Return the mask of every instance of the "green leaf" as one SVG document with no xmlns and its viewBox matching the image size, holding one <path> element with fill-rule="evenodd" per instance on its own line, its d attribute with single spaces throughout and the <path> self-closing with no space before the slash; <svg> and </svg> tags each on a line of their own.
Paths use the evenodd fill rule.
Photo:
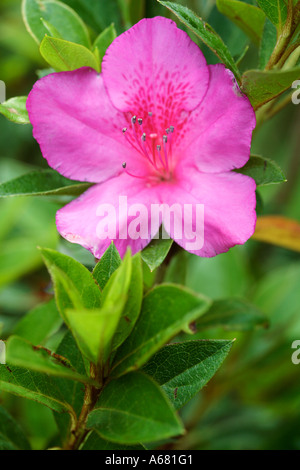
<svg viewBox="0 0 300 470">
<path fill-rule="evenodd" d="M 186 289 L 173 285 L 161 285 L 156 287 L 152 290 L 144 297 L 141 314 L 131 334 L 118 350 L 112 368 L 112 376 L 121 375 L 131 370 L 141 367 L 159 348 L 190 323 L 194 321 L 204 313 L 210 307 L 210 302 L 207 298 L 197 295 Z"/>
<path fill-rule="evenodd" d="M 18 124 L 30 124 L 28 113 L 26 107 L 27 96 L 18 96 L 20 97 L 15 97 L 8 100 L 0 104 L 0 113 L 5 116 L 9 120 Z"/>
<path fill-rule="evenodd" d="M 287 181 L 284 174 L 276 162 L 256 155 L 252 155 L 246 165 L 240 169 L 236 170 L 239 173 L 252 177 L 255 181 L 257 186 L 279 183 Z"/>
<path fill-rule="evenodd" d="M 253 70 L 249 70 L 244 73 L 242 77 L 242 90 L 248 97 L 255 110 L 259 107 L 276 97 L 291 87 L 292 83 L 300 77 L 300 67 L 296 67 L 288 70 L 275 70 L 269 71 Z"/>
<path fill-rule="evenodd" d="M 141 255 L 143 260 L 148 266 L 151 272 L 159 266 L 160 266 L 168 254 L 171 247 L 173 243 L 173 239 L 163 239 L 152 239 L 150 243 L 142 250 Z"/>
<path fill-rule="evenodd" d="M 235 0 L 217 0 L 217 7 L 219 11 L 230 19 L 242 30 L 250 37 L 254 44 L 259 45 L 262 36 L 265 19 L 265 15 L 263 11 L 255 6 L 250 4 Z"/>
<path fill-rule="evenodd" d="M 4 408 L 0 407 L 0 450 L 30 450 L 30 446 L 27 439 L 24 434 L 19 425 L 9 414 Z"/>
<path fill-rule="evenodd" d="M 0 197 L 19 196 L 52 196 L 65 195 L 76 196 L 82 193 L 89 188 L 92 184 L 69 180 L 53 170 L 38 170 L 29 172 L 12 180 L 0 184 Z"/>
<path fill-rule="evenodd" d="M 132 272 L 127 296 L 127 300 L 122 313 L 113 341 L 113 349 L 116 349 L 126 338 L 130 333 L 134 326 L 139 314 L 142 300 L 143 290 L 143 278 L 141 262 L 139 253 L 132 258 Z M 95 267 L 93 272 L 93 276 L 101 288 L 103 289 L 112 275 L 121 264 L 121 258 L 114 244 L 112 242 L 111 244 Z"/>
<path fill-rule="evenodd" d="M 97 431 L 92 431 L 88 436 L 80 450 L 86 451 L 89 450 L 124 450 L 128 451 L 137 450 L 146 450 L 142 445 L 129 446 L 118 444 L 102 439 Z"/>
<path fill-rule="evenodd" d="M 176 409 L 180 408 L 188 402 L 196 393 L 202 389 L 213 376 L 219 368 L 230 351 L 233 341 L 227 340 L 199 340 L 167 345 L 157 352 L 145 366 L 143 370 L 162 386 L 168 397 Z"/>
<path fill-rule="evenodd" d="M 106 358 L 110 351 L 110 344 L 118 323 L 122 309 L 117 302 L 114 307 L 104 307 L 100 309 L 87 310 L 81 309 L 72 310 L 67 309 L 65 312 L 68 325 L 81 351 L 91 363 L 98 364 L 105 354 Z"/>
<path fill-rule="evenodd" d="M 264 26 L 262 38 L 259 51 L 259 68 L 264 69 L 267 64 L 272 53 L 275 47 L 277 39 L 277 32 L 276 28 L 267 17 Z"/>
<path fill-rule="evenodd" d="M 139 252 L 132 259 L 132 270 L 130 282 L 127 296 L 127 300 L 122 312 L 117 329 L 116 329 L 113 340 L 112 349 L 113 350 L 117 349 L 125 340 L 129 335 L 133 329 L 140 313 L 143 296 L 143 277 L 141 259 Z"/>
<path fill-rule="evenodd" d="M 66 309 L 80 308 L 87 309 L 98 309 L 101 305 L 101 293 L 94 280 L 90 272 L 82 265 L 71 257 L 49 249 L 40 249 L 41 253 L 50 274 L 54 283 L 56 302 L 60 313 L 66 322 L 66 317 L 65 313 Z"/>
<path fill-rule="evenodd" d="M 103 291 L 103 299 L 102 308 L 98 309 L 85 309 L 75 305 L 76 309 L 66 309 L 65 313 L 68 324 L 76 340 L 79 347 L 85 356 L 94 364 L 98 364 L 100 360 L 105 362 L 112 349 L 111 343 L 114 334 L 118 326 L 122 312 L 126 303 L 128 291 L 130 283 L 132 268 L 132 264 L 130 252 L 128 251 L 122 263 L 111 276 Z"/>
<path fill-rule="evenodd" d="M 287 6 L 285 0 L 256 0 L 259 6 L 265 13 L 271 21 L 275 26 L 281 29 L 285 23 L 287 18 Z"/>
<path fill-rule="evenodd" d="M 205 22 L 188 8 L 179 4 L 174 3 L 167 1 L 158 0 L 162 5 L 166 7 L 184 24 L 198 37 L 205 43 L 234 74 L 238 80 L 240 77 L 240 73 L 228 48 L 224 43 L 220 36 L 217 34 L 209 24 Z"/>
<path fill-rule="evenodd" d="M 53 28 L 57 31 L 61 38 L 71 42 L 77 43 L 89 48 L 90 44 L 89 34 L 87 28 L 79 16 L 73 9 L 61 2 L 54 0 L 23 0 L 22 5 L 22 14 L 25 25 L 28 31 L 37 43 L 40 44 L 45 35 L 49 32 L 47 27 L 45 25 L 45 21 L 52 25 Z"/>
<path fill-rule="evenodd" d="M 32 345 L 30 342 L 16 336 L 11 336 L 6 343 L 6 358 L 8 364 L 13 366 L 27 368 L 34 371 L 39 372 L 57 377 L 60 377 L 80 382 L 84 384 L 88 383 L 95 384 L 95 382 L 91 380 L 86 376 L 78 373 L 72 368 L 67 359 L 58 355 L 54 354 L 50 351 L 40 347 Z"/>
<path fill-rule="evenodd" d="M 115 304 L 120 302 L 124 306 L 127 299 L 127 295 L 130 283 L 131 276 L 132 270 L 132 261 L 131 254 L 130 250 L 128 250 L 121 264 L 113 273 L 110 277 L 103 290 L 103 307 L 108 307 L 106 308 L 114 307 Z"/>
<path fill-rule="evenodd" d="M 0 390 L 9 393 L 38 402 L 57 412 L 69 412 L 74 413 L 71 407 L 64 399 L 59 389 L 52 378 L 44 374 L 34 372 L 24 368 L 2 365 L 0 363 Z"/>
<path fill-rule="evenodd" d="M 93 271 L 93 276 L 102 290 L 115 270 L 121 265 L 121 258 L 113 242 L 112 242 L 99 261 L 96 265 Z"/>
<path fill-rule="evenodd" d="M 84 401 L 84 388 L 80 382 L 59 378 L 54 378 L 56 386 L 58 387 L 64 400 L 72 406 L 75 414 L 79 417 Z M 85 366 L 82 356 L 71 333 L 68 330 L 60 343 L 56 351 L 57 354 L 66 358 L 69 362 L 74 370 L 83 375 L 86 373 Z M 62 438 L 63 444 L 70 430 L 70 416 L 65 413 L 53 415 L 58 425 L 59 432 Z"/>
<path fill-rule="evenodd" d="M 46 35 L 42 41 L 40 47 L 40 52 L 42 56 L 51 67 L 58 71 L 68 71 L 75 70 L 82 67 L 90 67 L 98 71 L 100 71 L 99 63 L 93 53 L 89 49 L 84 46 L 61 39 L 52 37 Z"/>
<path fill-rule="evenodd" d="M 178 435 L 183 433 L 183 428 L 167 399 L 158 386 L 154 381 L 142 373 L 138 372 L 134 372 L 111 382 L 105 387 L 94 410 L 89 416 L 87 426 L 97 430 L 100 436 L 113 442 L 128 444 L 135 444 L 163 439 Z"/>
<path fill-rule="evenodd" d="M 196 325 L 197 330 L 201 330 L 209 328 L 222 328 L 229 331 L 249 331 L 255 328 L 268 326 L 268 318 L 256 307 L 243 299 L 235 298 L 228 298 L 230 299 L 215 300 L 210 308 L 202 317 L 197 320 Z"/>
<path fill-rule="evenodd" d="M 36 307 L 23 317 L 21 319 L 17 324 L 13 331 L 14 335 L 24 338 L 34 344 L 42 345 L 48 337 L 55 333 L 60 327 L 62 323 L 62 320 L 56 307 L 54 299 L 53 299 Z"/>
<path fill-rule="evenodd" d="M 107 49 L 113 41 L 117 36 L 117 33 L 115 29 L 114 24 L 112 24 L 102 32 L 99 35 L 96 39 L 93 45 L 93 51 L 98 50 L 99 63 L 101 64 Z"/>
</svg>

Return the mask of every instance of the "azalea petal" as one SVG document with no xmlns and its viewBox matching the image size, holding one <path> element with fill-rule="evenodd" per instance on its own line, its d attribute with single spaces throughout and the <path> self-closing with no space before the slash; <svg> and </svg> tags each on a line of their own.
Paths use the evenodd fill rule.
<svg viewBox="0 0 300 470">
<path fill-rule="evenodd" d="M 153 113 L 155 131 L 160 131 L 174 124 L 180 117 L 182 110 L 193 110 L 201 101 L 208 87 L 209 73 L 205 59 L 199 48 L 184 31 L 180 30 L 173 21 L 162 17 L 144 19 L 114 40 L 108 49 L 103 61 L 102 68 L 105 86 L 114 105 L 122 111 L 130 112 L 138 117 L 145 118 L 149 111 Z"/>
<path fill-rule="evenodd" d="M 95 71 L 89 68 L 82 68 L 74 71 L 51 74 L 36 82 L 27 100 L 27 107 L 30 120 L 33 126 L 33 134 L 40 145 L 43 155 L 47 160 L 50 166 L 69 178 L 83 181 L 96 182 L 101 182 L 121 172 L 123 161 L 129 162 L 134 161 L 135 169 L 139 165 L 135 153 L 122 134 L 122 129 L 126 122 L 124 116 L 113 107 L 104 88 L 102 77 Z"/>
<path fill-rule="evenodd" d="M 185 126 L 185 135 L 183 139 L 178 145 L 182 165 L 195 163 L 200 171 L 215 173 L 227 171 L 244 166 L 250 157 L 251 137 L 256 123 L 254 111 L 247 97 L 241 93 L 232 73 L 221 64 L 209 65 L 210 75 L 209 88 L 201 104 L 189 117 L 188 126 Z"/>
<path fill-rule="evenodd" d="M 184 214 L 184 205 L 191 205 L 193 218 L 183 219 L 182 230 L 182 237 L 176 236 L 172 222 L 168 231 L 168 221 L 164 220 L 165 229 L 176 242 L 185 249 L 200 256 L 209 257 L 225 252 L 230 248 L 238 244 L 243 244 L 251 237 L 254 232 L 256 221 L 256 214 L 255 210 L 256 202 L 255 192 L 256 186 L 255 182 L 252 178 L 233 172 L 229 172 L 217 174 L 206 174 L 190 169 L 185 174 L 176 187 L 166 184 L 161 191 L 161 195 L 169 206 L 175 204 L 174 208 L 176 216 L 180 219 L 180 213 Z M 204 205 L 204 243 L 200 248 L 202 226 L 201 225 L 201 214 L 196 225 L 195 218 L 197 204 Z M 191 236 L 192 232 L 198 232 L 198 248 L 196 244 L 196 238 Z M 186 228 L 186 237 L 184 231 L 184 223 Z M 190 230 L 188 230 L 190 219 L 191 221 Z"/>
<path fill-rule="evenodd" d="M 91 251 L 96 258 L 100 258 L 113 240 L 121 256 L 125 254 L 127 247 L 130 246 L 133 254 L 144 248 L 158 231 L 159 223 L 152 227 L 150 223 L 151 209 L 151 203 L 157 202 L 157 187 L 147 187 L 144 180 L 134 179 L 125 174 L 103 183 L 95 185 L 78 198 L 67 205 L 57 212 L 56 222 L 59 233 L 70 242 L 79 244 Z M 138 216 L 142 221 L 141 226 L 132 231 L 132 225 Z M 142 231 L 143 238 L 139 237 L 136 239 L 132 238 L 138 231 Z M 143 204 L 141 213 L 136 204 Z M 129 216 L 127 219 L 127 210 L 124 202 L 127 202 Z M 115 237 L 110 230 L 115 228 Z"/>
</svg>

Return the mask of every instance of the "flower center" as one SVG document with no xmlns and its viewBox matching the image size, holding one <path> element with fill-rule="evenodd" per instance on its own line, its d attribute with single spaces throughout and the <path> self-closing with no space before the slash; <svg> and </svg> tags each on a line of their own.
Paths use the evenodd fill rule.
<svg viewBox="0 0 300 470">
<path fill-rule="evenodd" d="M 147 160 L 149 164 L 150 172 L 144 175 L 136 175 L 131 172 L 131 168 L 128 171 L 126 162 L 123 162 L 122 166 L 127 174 L 134 177 L 141 178 L 154 179 L 158 181 L 169 181 L 172 177 L 173 166 L 172 157 L 172 143 L 174 130 L 174 126 L 170 126 L 165 130 L 165 134 L 161 136 L 155 129 L 152 120 L 153 114 L 149 111 L 147 121 L 145 126 L 142 118 L 137 118 L 135 115 L 130 118 L 130 127 L 124 127 L 122 130 L 123 135 L 127 141 L 141 156 Z"/>
</svg>

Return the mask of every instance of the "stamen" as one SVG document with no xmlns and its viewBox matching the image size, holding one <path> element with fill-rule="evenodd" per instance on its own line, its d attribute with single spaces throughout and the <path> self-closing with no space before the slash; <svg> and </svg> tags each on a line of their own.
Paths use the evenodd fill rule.
<svg viewBox="0 0 300 470">
<path fill-rule="evenodd" d="M 163 161 L 161 153 L 161 145 L 157 145 L 156 147 L 159 157 L 160 160 L 164 168 L 166 169 L 165 163 Z"/>
<path fill-rule="evenodd" d="M 172 135 L 175 129 L 172 125 L 165 129 L 165 135 L 159 135 L 155 126 L 155 120 L 150 119 L 145 121 L 141 118 L 139 118 L 135 115 L 130 118 L 132 132 L 126 128 L 128 127 L 123 127 L 122 132 L 128 143 L 143 156 L 146 157 L 150 164 L 155 168 L 156 172 L 145 175 L 135 175 L 128 171 L 126 166 L 126 162 L 121 163 L 123 170 L 129 175 L 133 177 L 142 179 L 147 178 L 157 178 L 157 173 L 161 174 L 168 178 L 171 176 L 172 166 L 172 151 L 173 139 Z M 152 118 L 153 114 L 150 110 L 147 115 Z"/>
<path fill-rule="evenodd" d="M 126 168 L 127 165 L 126 162 L 123 162 L 122 165 L 122 167 L 125 171 L 125 173 L 132 177 L 139 178 L 139 179 L 143 179 L 147 176 L 133 175 L 132 173 L 128 172 L 128 170 Z"/>
<path fill-rule="evenodd" d="M 126 140 L 137 152 L 142 153 L 140 149 L 135 146 L 135 145 L 129 138 L 126 131 L 127 131 L 127 129 L 125 126 L 122 130 L 122 132 Z"/>
<path fill-rule="evenodd" d="M 150 163 L 157 169 L 157 167 L 154 156 L 153 157 L 153 161 L 151 158 L 148 151 L 145 143 L 146 141 L 146 133 L 143 133 L 141 137 L 142 142 L 142 146 L 146 157 L 147 157 Z"/>
</svg>

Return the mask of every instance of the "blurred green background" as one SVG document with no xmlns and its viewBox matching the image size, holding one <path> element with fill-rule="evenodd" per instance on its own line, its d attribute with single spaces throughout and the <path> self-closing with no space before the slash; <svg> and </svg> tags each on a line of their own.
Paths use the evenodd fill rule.
<svg viewBox="0 0 300 470">
<path fill-rule="evenodd" d="M 199 449 L 300 449 L 300 366 L 292 363 L 292 342 L 300 338 L 300 255 L 291 251 L 250 240 L 242 247 L 236 247 L 228 253 L 212 259 L 203 259 L 181 252 L 174 257 L 166 274 L 166 279 L 182 283 L 215 299 L 237 296 L 251 301 L 269 317 L 269 326 L 255 331 L 225 331 L 217 329 L 196 335 L 205 338 L 237 338 L 231 353 L 220 370 L 203 391 L 182 410 L 182 415 L 190 432 L 178 442 L 178 448 Z M 19 319 L 31 309 L 52 295 L 49 278 L 36 247 L 41 246 L 55 248 L 74 257 L 88 266 L 93 266 L 93 257 L 83 249 L 59 239 L 55 225 L 55 211 L 69 199 L 29 198 L 0 199 L 0 328 L 0 337 L 4 339 L 13 332 Z M 252 152 L 275 160 L 287 175 L 288 183 L 264 187 L 259 191 L 263 202 L 261 214 L 280 214 L 300 220 L 300 185 L 299 132 L 300 106 L 290 105 L 255 131 Z M 38 71 L 47 67 L 39 53 L 37 45 L 27 32 L 21 18 L 21 0 L 0 0 L 0 79 L 6 83 L 8 98 L 28 94 L 38 77 Z M 48 167 L 32 137 L 31 126 L 15 125 L 0 115 L 0 182 L 6 181 L 35 168 Z M 94 38 L 113 21 L 119 33 L 144 16 L 169 15 L 155 0 L 134 0 L 130 17 L 122 15 L 122 2 L 115 0 L 66 0 L 85 20 Z M 57 429 L 51 411 L 35 403 L 0 394 L 0 399 L 21 424 L 36 449 L 48 447 L 55 443 Z M 236 59 L 250 41 L 239 29 L 217 11 L 214 0 L 188 0 L 179 2 L 188 6 L 209 22 L 222 37 Z M 251 44 L 241 64 L 241 70 L 257 66 L 258 51 Z M 201 45 L 209 63 L 216 62 L 216 57 Z M 51 339 L 53 346 L 59 341 L 60 335 L 59 330 Z"/>
</svg>

